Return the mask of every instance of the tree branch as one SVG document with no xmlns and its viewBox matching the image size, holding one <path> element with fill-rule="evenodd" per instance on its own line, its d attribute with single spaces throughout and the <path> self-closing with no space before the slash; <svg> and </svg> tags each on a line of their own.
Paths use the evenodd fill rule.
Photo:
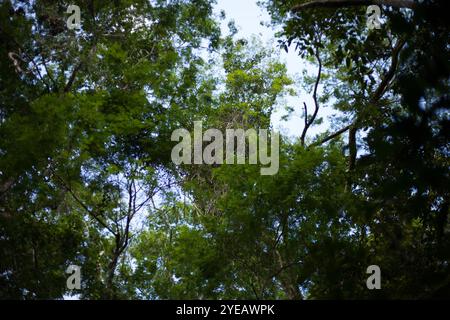
<svg viewBox="0 0 450 320">
<path fill-rule="evenodd" d="M 375 103 L 379 101 L 385 92 L 394 76 L 397 68 L 399 57 L 399 53 L 405 44 L 405 40 L 399 40 L 393 50 L 392 54 L 392 58 L 390 67 L 388 71 L 384 76 L 380 84 L 374 92 L 370 101 L 371 103 Z M 357 131 L 356 126 L 359 122 L 358 118 L 354 123 L 343 128 L 321 140 L 314 143 L 308 147 L 318 146 L 331 140 L 339 136 L 354 126 Z"/>
<path fill-rule="evenodd" d="M 383 5 L 399 8 L 403 8 L 414 9 L 417 7 L 417 3 L 412 0 L 316 0 L 308 2 L 299 4 L 291 8 L 291 12 L 300 12 L 304 10 L 315 8 L 339 8 L 353 6 Z"/>
<path fill-rule="evenodd" d="M 63 187 L 66 191 L 70 193 L 70 194 L 77 203 L 91 216 L 102 226 L 105 228 L 114 235 L 116 235 L 116 231 L 115 233 L 108 224 L 99 218 L 98 215 L 88 208 L 75 193 L 65 182 L 54 170 L 51 170 L 52 174 L 60 181 Z"/>
<path fill-rule="evenodd" d="M 351 126 L 349 132 L 349 138 L 348 136 L 349 141 L 348 146 L 349 144 L 349 159 L 348 168 L 350 172 L 354 169 L 356 161 L 357 153 L 356 137 L 357 129 L 355 126 Z"/>
<path fill-rule="evenodd" d="M 397 68 L 399 57 L 399 53 L 405 44 L 405 40 L 399 40 L 394 48 L 392 52 L 392 58 L 390 67 L 387 73 L 384 75 L 382 80 L 372 96 L 371 101 L 373 103 L 377 102 L 383 95 L 385 92 L 395 74 L 395 72 Z"/>
</svg>

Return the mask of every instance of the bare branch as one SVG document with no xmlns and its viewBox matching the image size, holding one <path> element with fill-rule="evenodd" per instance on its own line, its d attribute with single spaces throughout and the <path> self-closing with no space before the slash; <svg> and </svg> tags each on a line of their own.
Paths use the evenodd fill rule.
<svg viewBox="0 0 450 320">
<path fill-rule="evenodd" d="M 395 72 L 397 68 L 400 50 L 402 49 L 405 44 L 405 40 L 399 40 L 394 48 L 392 52 L 391 64 L 389 69 L 387 73 L 384 75 L 382 80 L 380 84 L 376 90 L 375 91 L 371 99 L 371 102 L 374 103 L 378 101 L 382 97 L 389 85 L 395 74 Z"/>
<path fill-rule="evenodd" d="M 51 170 L 52 174 L 60 181 L 66 191 L 70 193 L 70 194 L 77 203 L 91 216 L 102 226 L 105 228 L 114 235 L 116 235 L 116 231 L 115 233 L 108 224 L 101 219 L 100 218 L 97 214 L 87 207 L 75 193 L 65 182 L 54 170 Z"/>
<path fill-rule="evenodd" d="M 319 141 L 315 142 L 308 146 L 308 148 L 321 145 L 339 136 L 345 132 L 350 129 L 351 125 L 349 125 L 345 127 L 330 135 L 325 138 L 324 138 Z"/>
<path fill-rule="evenodd" d="M 302 133 L 300 138 L 301 142 L 301 143 L 304 147 L 305 142 L 305 138 L 308 130 L 315 120 L 317 116 L 319 109 L 319 105 L 318 101 L 317 92 L 319 84 L 321 78 L 322 68 L 322 63 L 318 49 L 316 49 L 316 51 L 315 55 L 319 65 L 318 72 L 315 83 L 313 93 L 313 97 L 315 109 L 310 119 L 308 121 L 307 116 L 307 108 L 305 103 L 304 102 L 305 114 L 305 126 Z"/>
</svg>

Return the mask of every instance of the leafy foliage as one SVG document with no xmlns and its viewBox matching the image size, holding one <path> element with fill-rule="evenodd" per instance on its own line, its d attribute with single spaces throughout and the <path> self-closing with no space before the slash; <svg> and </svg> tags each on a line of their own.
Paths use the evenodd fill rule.
<svg viewBox="0 0 450 320">
<path fill-rule="evenodd" d="M 318 75 L 301 77 L 299 84 L 311 92 L 315 106 L 295 106 L 304 112 L 304 134 L 295 141 L 282 136 L 280 147 L 280 170 L 275 176 L 260 176 L 260 165 L 176 165 L 170 160 L 172 131 L 179 128 L 192 128 L 194 120 L 202 120 L 204 128 L 272 128 L 271 117 L 285 96 L 293 94 L 295 84 L 273 50 L 264 47 L 255 39 L 236 39 L 236 30 L 231 23 L 229 35 L 220 34 L 220 17 L 213 15 L 213 0 L 170 0 L 78 1 L 82 11 L 82 29 L 69 31 L 65 26 L 67 1 L 9 1 L 0 2 L 0 161 L 0 299 L 60 299 L 73 293 L 84 299 L 266 299 L 440 298 L 450 296 L 449 159 L 449 120 L 450 32 L 442 0 L 417 2 L 413 9 L 382 5 L 385 20 L 381 30 L 367 31 L 364 6 L 301 7 L 310 1 L 260 0 L 280 30 L 278 37 L 280 49 L 297 51 L 300 57 L 317 66 Z M 321 122 L 317 112 L 325 106 L 340 111 L 341 117 L 334 119 L 330 130 L 315 136 L 307 135 L 309 128 Z M 73 263 L 82 267 L 82 290 L 70 292 L 66 287 L 66 268 Z M 366 289 L 366 268 L 375 263 L 382 269 L 382 291 Z"/>
</svg>

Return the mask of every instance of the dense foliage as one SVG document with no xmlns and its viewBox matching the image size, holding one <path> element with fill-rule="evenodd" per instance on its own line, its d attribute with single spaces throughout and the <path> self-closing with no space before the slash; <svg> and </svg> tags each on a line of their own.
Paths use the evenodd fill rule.
<svg viewBox="0 0 450 320">
<path fill-rule="evenodd" d="M 278 31 L 279 50 L 293 50 L 317 69 L 315 76 L 304 75 L 298 84 L 289 77 L 287 67 L 277 59 L 277 51 L 265 47 L 256 39 L 237 39 L 233 23 L 228 34 L 221 34 L 219 24 L 224 17 L 213 14 L 214 0 L 158 0 L 76 1 L 82 12 L 81 30 L 66 28 L 68 0 L 2 0 L 0 6 L 0 299 L 57 299 L 76 293 L 80 299 L 303 299 L 351 298 L 450 298 L 450 162 L 449 157 L 450 115 L 450 32 L 444 1 L 380 1 L 385 19 L 381 30 L 369 30 L 366 25 L 366 5 L 361 1 L 339 1 L 261 0 L 260 6 L 267 9 Z M 204 128 L 272 128 L 271 115 L 286 95 L 294 93 L 297 85 L 307 88 L 314 104 L 294 106 L 304 114 L 302 135 L 297 139 L 281 138 L 279 172 L 272 176 L 261 175 L 259 165 L 175 165 L 171 159 L 173 130 L 193 127 L 193 121 L 202 120 Z M 340 111 L 327 132 L 314 136 L 308 130 L 321 121 L 318 115 L 322 107 Z M 72 264 L 82 267 L 82 290 L 67 290 L 65 269 Z M 366 267 L 376 264 L 382 269 L 382 290 L 366 289 Z"/>
</svg>

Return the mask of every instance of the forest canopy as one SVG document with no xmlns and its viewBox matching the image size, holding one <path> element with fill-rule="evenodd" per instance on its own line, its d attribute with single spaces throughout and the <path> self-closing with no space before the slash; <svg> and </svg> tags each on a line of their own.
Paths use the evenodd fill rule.
<svg viewBox="0 0 450 320">
<path fill-rule="evenodd" d="M 258 5 L 269 13 L 271 26 L 277 30 L 275 51 L 256 39 L 240 39 L 232 22 L 227 33 L 220 29 L 226 15 L 214 13 L 214 0 L 32 0 L 0 0 L 0 299 L 60 299 L 74 294 L 80 299 L 413 299 L 450 298 L 450 143 L 450 27 L 444 0 L 382 0 L 373 1 L 339 0 L 259 0 Z M 295 94 L 298 85 L 307 89 L 312 101 L 287 108 L 303 115 L 299 137 L 279 136 L 278 172 L 261 176 L 262 164 L 202 164 L 173 163 L 171 153 L 177 142 L 170 138 L 177 128 L 193 129 L 195 121 L 202 121 L 204 128 L 274 130 L 273 114 L 287 96 Z M 315 74 L 293 79 L 279 55 L 280 50 L 297 52 L 299 63 L 311 63 Z M 375 30 L 368 29 L 366 11 L 369 4 L 380 6 L 384 22 Z M 320 124 L 319 112 L 325 108 L 339 112 L 325 131 L 313 135 L 310 129 Z M 381 267 L 381 290 L 369 290 L 366 285 L 368 265 Z M 81 289 L 69 290 L 66 270 L 72 265 L 81 267 Z M 68 28 L 68 6 L 77 4 L 81 11 L 81 26 Z"/>
</svg>

